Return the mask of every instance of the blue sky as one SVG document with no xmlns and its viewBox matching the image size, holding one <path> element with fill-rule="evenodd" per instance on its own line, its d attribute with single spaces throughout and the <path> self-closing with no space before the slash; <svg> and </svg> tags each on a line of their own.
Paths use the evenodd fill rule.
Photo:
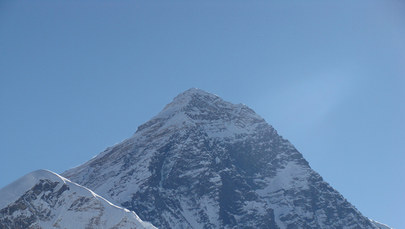
<svg viewBox="0 0 405 229">
<path fill-rule="evenodd" d="M 197 87 L 216 94 L 231 102 L 247 104 L 277 129 L 279 133 L 292 142 L 316 170 L 366 216 L 397 228 L 405 228 L 405 168 L 405 3 L 397 0 L 367 0 L 363 1 L 244 1 L 22 1 L 0 1 L 0 188 L 21 176 L 36 169 L 42 168 L 60 172 L 86 161 L 106 148 L 132 135 L 138 126 L 156 114 L 179 93 L 191 87 Z"/>
</svg>

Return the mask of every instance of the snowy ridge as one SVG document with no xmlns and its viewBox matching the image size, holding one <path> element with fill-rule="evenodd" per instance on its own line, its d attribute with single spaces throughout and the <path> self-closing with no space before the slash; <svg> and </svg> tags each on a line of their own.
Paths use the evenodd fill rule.
<svg viewBox="0 0 405 229">
<path fill-rule="evenodd" d="M 386 225 L 370 219 L 371 222 L 376 226 L 378 227 L 376 228 L 383 229 L 390 229 L 392 228 Z"/>
<path fill-rule="evenodd" d="M 57 174 L 47 170 L 37 170 L 26 175 L 22 177 L 10 184 L 0 190 L 0 209 L 2 209 L 22 196 L 27 190 L 31 189 L 34 185 L 38 183 L 40 179 L 45 179 L 53 181 L 66 183 L 66 179 Z"/>
<path fill-rule="evenodd" d="M 341 195 L 322 179 L 320 175 L 311 169 L 308 163 L 291 143 L 279 136 L 276 131 L 251 109 L 244 105 L 226 102 L 217 96 L 198 89 L 189 89 L 179 95 L 151 120 L 140 126 L 132 137 L 108 149 L 85 164 L 67 171 L 63 175 L 76 182 L 96 191 L 113 203 L 137 212 L 141 218 L 149 221 L 160 228 L 281 228 L 380 228 L 364 216 Z"/>
<path fill-rule="evenodd" d="M 0 190 L 0 200 L 2 205 L 0 207 L 0 228 L 143 228 L 155 228 L 151 224 L 144 222 L 133 212 L 121 207 L 114 205 L 88 189 L 70 181 L 55 173 L 45 170 L 38 170 L 24 176 L 11 184 Z"/>
</svg>

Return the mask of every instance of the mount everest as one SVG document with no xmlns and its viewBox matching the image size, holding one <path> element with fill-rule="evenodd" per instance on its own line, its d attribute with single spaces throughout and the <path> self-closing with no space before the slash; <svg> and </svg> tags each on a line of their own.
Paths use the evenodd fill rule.
<svg viewBox="0 0 405 229">
<path fill-rule="evenodd" d="M 292 144 L 278 135 L 275 129 L 253 111 L 245 105 L 226 102 L 217 96 L 198 89 L 189 89 L 179 95 L 156 116 L 138 128 L 133 136 L 106 150 L 82 165 L 64 172 L 61 176 L 49 171 L 42 170 L 31 173 L 0 190 L 0 228 L 155 228 L 146 221 L 159 228 L 359 228 L 384 228 L 385 226 L 365 217 L 340 194 L 324 181 L 320 175 L 311 169 L 308 163 Z"/>
</svg>

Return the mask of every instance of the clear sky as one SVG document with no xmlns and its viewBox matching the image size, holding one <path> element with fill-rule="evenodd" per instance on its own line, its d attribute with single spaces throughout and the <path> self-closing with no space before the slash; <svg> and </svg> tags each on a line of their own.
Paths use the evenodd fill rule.
<svg viewBox="0 0 405 229">
<path fill-rule="evenodd" d="M 108 147 L 132 135 L 138 126 L 156 114 L 179 93 L 191 87 L 196 87 L 214 93 L 231 102 L 247 104 L 277 129 L 279 133 L 292 142 L 316 170 L 366 216 L 397 228 L 405 228 L 405 81 L 405 2 L 397 0 L 317 1 L 238 1 L 12 1 L 2 0 L 0 7 L 0 188 L 29 172 L 42 168 L 60 172 L 83 163 Z"/>
</svg>

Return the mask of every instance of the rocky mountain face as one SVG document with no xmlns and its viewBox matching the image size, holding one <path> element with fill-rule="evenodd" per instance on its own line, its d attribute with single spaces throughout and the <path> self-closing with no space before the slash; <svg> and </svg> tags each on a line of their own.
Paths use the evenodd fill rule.
<svg viewBox="0 0 405 229">
<path fill-rule="evenodd" d="M 277 134 L 276 130 L 247 106 L 231 104 L 214 95 L 198 89 L 191 89 L 179 95 L 156 116 L 141 126 L 132 137 L 106 150 L 86 163 L 63 173 L 65 177 L 98 193 L 113 203 L 136 212 L 142 219 L 150 222 L 160 228 L 288 228 L 379 228 L 374 223 L 364 216 L 340 194 L 324 181 L 320 175 L 311 169 L 308 163 L 292 144 Z M 50 191 L 57 196 L 60 188 Z M 51 183 L 46 186 L 51 188 L 55 185 Z"/>
<path fill-rule="evenodd" d="M 44 170 L 39 170 L 29 174 L 0 190 L 0 229 L 19 229 L 62 228 L 84 228 L 88 229 L 95 228 L 104 228 L 151 229 L 155 228 L 151 224 L 143 222 L 135 213 L 123 208 L 116 206 L 94 193 L 88 189 L 74 183 L 54 173 Z"/>
</svg>

